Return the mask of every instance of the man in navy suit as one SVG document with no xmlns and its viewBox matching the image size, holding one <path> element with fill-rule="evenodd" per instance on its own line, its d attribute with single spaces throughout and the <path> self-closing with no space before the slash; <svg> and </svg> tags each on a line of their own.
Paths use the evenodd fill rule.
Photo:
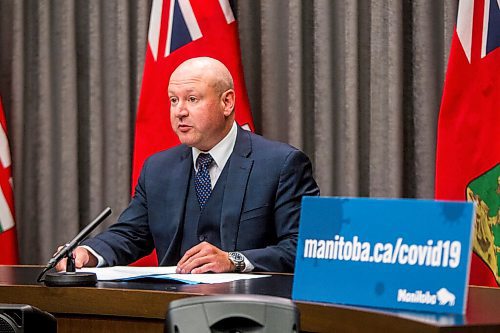
<svg viewBox="0 0 500 333">
<path fill-rule="evenodd" d="M 153 155 L 145 162 L 133 197 L 128 207 L 108 230 L 85 242 L 74 250 L 76 266 L 128 265 L 156 248 L 159 265 L 176 265 L 179 273 L 270 271 L 277 272 L 293 272 L 296 251 L 299 219 L 302 196 L 319 196 L 319 190 L 313 178 L 311 163 L 304 153 L 286 144 L 269 140 L 240 128 L 234 120 L 235 95 L 232 78 L 227 68 L 218 60 L 204 57 L 187 60 L 174 71 L 170 79 L 168 90 L 171 106 L 171 124 L 182 144 Z M 64 270 L 65 260 L 57 266 L 57 270 Z"/>
</svg>

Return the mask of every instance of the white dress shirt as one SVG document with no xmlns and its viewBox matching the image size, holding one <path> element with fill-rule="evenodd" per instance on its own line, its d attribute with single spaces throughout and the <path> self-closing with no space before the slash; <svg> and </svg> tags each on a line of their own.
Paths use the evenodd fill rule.
<svg viewBox="0 0 500 333">
<path fill-rule="evenodd" d="M 194 147 L 192 149 L 193 164 L 196 172 L 198 172 L 198 168 L 196 164 L 196 160 L 201 153 L 209 153 L 212 157 L 214 161 L 209 167 L 209 171 L 211 182 L 211 188 L 213 189 L 227 162 L 231 155 L 234 148 L 236 142 L 237 132 L 237 126 L 234 122 L 228 134 L 218 143 L 214 147 L 208 151 L 202 151 Z"/>
</svg>

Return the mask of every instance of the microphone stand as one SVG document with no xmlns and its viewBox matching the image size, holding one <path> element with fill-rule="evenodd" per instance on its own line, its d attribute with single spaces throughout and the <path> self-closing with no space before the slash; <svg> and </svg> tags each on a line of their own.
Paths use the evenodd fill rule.
<svg viewBox="0 0 500 333">
<path fill-rule="evenodd" d="M 76 272 L 75 266 L 75 262 L 72 253 L 68 253 L 66 256 L 67 260 L 66 272 L 47 273 L 44 280 L 45 285 L 48 286 L 62 287 L 67 286 L 92 286 L 96 285 L 97 281 L 97 277 L 95 273 L 91 272 Z"/>
<path fill-rule="evenodd" d="M 73 249 L 81 243 L 90 233 L 96 227 L 107 217 L 111 214 L 111 210 L 108 206 L 99 216 L 79 233 L 75 238 L 60 249 L 49 262 L 37 278 L 37 282 L 43 282 L 48 286 L 64 287 L 67 286 L 94 286 L 97 282 L 97 277 L 95 273 L 89 272 L 76 272 L 75 261 L 73 255 Z M 41 280 L 46 272 L 56 266 L 59 261 L 64 258 L 67 258 L 66 272 L 58 272 L 46 274 L 45 279 Z"/>
</svg>

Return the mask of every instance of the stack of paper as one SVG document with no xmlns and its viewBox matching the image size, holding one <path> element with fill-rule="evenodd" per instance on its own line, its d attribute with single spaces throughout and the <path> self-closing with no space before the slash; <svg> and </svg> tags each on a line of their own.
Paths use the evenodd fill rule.
<svg viewBox="0 0 500 333">
<path fill-rule="evenodd" d="M 176 266 L 158 267 L 143 267 L 121 266 L 116 266 L 112 267 L 92 268 L 84 268 L 77 270 L 79 271 L 96 273 L 98 281 L 107 281 L 130 280 L 146 278 L 153 278 L 167 280 L 173 280 L 189 284 L 210 283 L 208 284 L 217 283 L 230 282 L 232 281 L 268 277 L 271 275 L 261 275 L 234 273 L 225 273 L 189 274 L 176 274 Z"/>
</svg>

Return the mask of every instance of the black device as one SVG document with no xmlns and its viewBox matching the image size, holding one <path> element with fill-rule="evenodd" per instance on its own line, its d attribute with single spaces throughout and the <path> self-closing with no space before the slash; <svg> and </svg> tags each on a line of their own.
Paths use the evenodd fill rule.
<svg viewBox="0 0 500 333">
<path fill-rule="evenodd" d="M 33 306 L 22 304 L 0 304 L 0 332 L 11 333 L 33 333 L 37 332 L 52 333 L 57 333 L 57 322 L 54 316 Z"/>
<path fill-rule="evenodd" d="M 54 254 L 40 274 L 37 280 L 40 283 L 44 274 L 49 270 L 56 266 L 58 262 L 67 257 L 67 267 L 66 272 L 52 273 L 48 273 L 43 281 L 48 286 L 80 286 L 85 285 L 89 286 L 97 284 L 97 278 L 95 273 L 85 272 L 76 272 L 74 260 L 72 253 L 75 248 L 100 224 L 112 213 L 111 208 L 107 207 L 88 225 L 74 238 Z"/>
<path fill-rule="evenodd" d="M 218 295 L 214 296 L 206 296 L 190 297 L 173 301 L 169 305 L 165 325 L 164 333 L 188 333 L 192 332 L 203 333 L 243 333 L 247 332 L 258 333 L 298 333 L 300 329 L 300 314 L 298 309 L 290 299 L 278 297 L 259 295 Z"/>
</svg>

